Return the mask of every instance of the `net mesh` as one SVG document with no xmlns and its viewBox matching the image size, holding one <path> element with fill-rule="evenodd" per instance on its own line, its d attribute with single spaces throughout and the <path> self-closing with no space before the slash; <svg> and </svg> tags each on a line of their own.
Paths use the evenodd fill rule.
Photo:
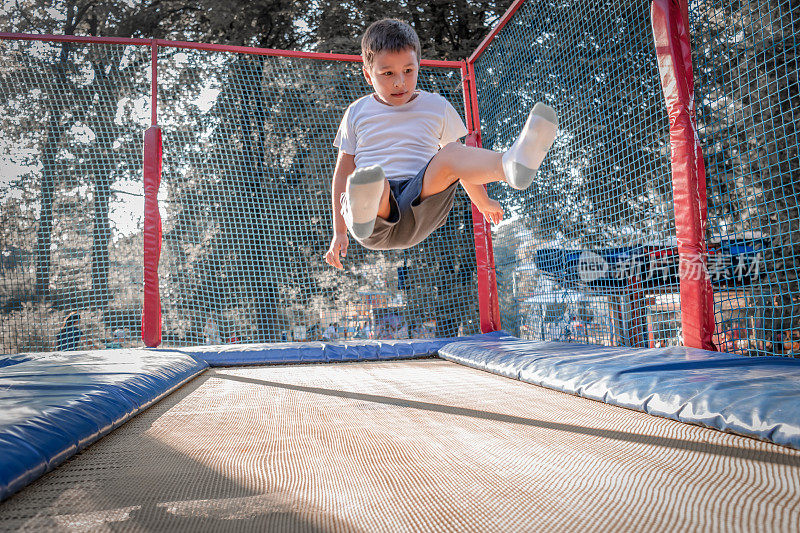
<svg viewBox="0 0 800 533">
<path fill-rule="evenodd" d="M 0 353 L 138 345 L 141 314 L 142 246 L 141 135 L 149 120 L 148 50 L 130 46 L 12 41 L 0 41 L 0 246 Z"/>
<path fill-rule="evenodd" d="M 798 80 L 798 50 L 800 27 L 800 13 L 790 2 L 770 0 L 727 2 L 717 0 L 695 1 L 689 4 L 699 133 L 707 170 L 710 256 L 709 265 L 715 285 L 715 315 L 717 343 L 724 351 L 763 355 L 797 355 L 800 351 L 800 288 L 797 281 L 800 256 L 800 210 L 799 139 L 796 125 L 800 117 L 800 84 Z"/>
<path fill-rule="evenodd" d="M 331 238 L 330 184 L 337 153 L 331 143 L 347 104 L 370 91 L 357 63 L 161 48 L 159 54 L 159 121 L 164 137 L 163 179 L 159 196 L 164 227 L 160 274 L 164 345 L 360 338 L 418 338 L 478 332 L 474 247 L 468 198 L 460 191 L 447 223 L 422 244 L 406 252 L 370 252 L 351 242 L 344 272 L 335 271 L 322 260 Z M 118 45 L 3 41 L 0 85 L 3 207 L 2 212 L 0 331 L 2 353 L 140 345 L 142 261 L 142 134 L 149 124 L 150 48 Z M 444 95 L 463 114 L 461 69 L 427 68 L 420 73 L 419 88 Z"/>
<path fill-rule="evenodd" d="M 509 148 L 537 100 L 553 106 L 559 114 L 559 135 L 531 188 L 521 192 L 496 184 L 489 188 L 490 195 L 504 205 L 506 221 L 492 229 L 503 328 L 525 338 L 574 341 L 607 345 L 650 346 L 674 345 L 680 343 L 677 266 L 674 256 L 675 230 L 669 157 L 668 124 L 654 51 L 648 2 L 622 3 L 609 0 L 572 0 L 565 2 L 525 2 L 474 64 L 483 146 L 500 152 Z"/>
<path fill-rule="evenodd" d="M 474 247 L 468 198 L 460 191 L 446 225 L 417 247 L 403 252 L 375 252 L 364 249 L 351 238 L 344 271 L 337 271 L 323 261 L 332 236 L 330 188 L 337 152 L 332 143 L 346 105 L 372 91 L 364 80 L 359 63 L 199 51 L 165 51 L 159 62 L 160 123 L 164 137 L 164 165 L 160 204 L 164 221 L 163 248 L 160 270 L 164 345 L 328 339 L 449 337 L 478 331 Z M 444 95 L 460 113 L 464 109 L 460 69 L 432 68 L 421 70 L 418 88 Z"/>
<path fill-rule="evenodd" d="M 403 252 L 370 252 L 351 242 L 345 271 L 335 271 L 322 262 L 330 239 L 330 182 L 336 155 L 332 140 L 345 106 L 370 90 L 354 63 L 161 48 L 159 58 L 159 117 L 164 137 L 164 175 L 160 196 L 164 233 L 160 271 L 165 345 L 319 339 L 450 336 L 477 332 L 478 317 L 471 215 L 467 197 L 460 191 L 446 225 L 417 247 Z M 531 188 L 523 192 L 492 184 L 489 194 L 504 205 L 506 221 L 492 229 L 503 327 L 521 337 L 628 346 L 661 346 L 681 343 L 676 249 L 667 121 L 653 47 L 647 3 L 571 0 L 524 3 L 474 64 L 483 146 L 500 151 L 510 146 L 536 100 L 554 105 L 560 116 L 560 134 Z M 149 122 L 149 47 L 3 40 L 0 44 L 0 351 L 12 352 L 140 345 L 142 245 L 141 137 Z M 798 16 L 786 2 L 694 0 L 689 3 L 699 131 L 707 168 L 709 267 L 715 295 L 715 341 L 722 350 L 751 354 L 796 354 L 800 349 L 796 251 L 799 214 L 797 198 Z M 429 67 L 421 72 L 419 88 L 441 93 L 463 112 L 459 70 Z"/>
</svg>

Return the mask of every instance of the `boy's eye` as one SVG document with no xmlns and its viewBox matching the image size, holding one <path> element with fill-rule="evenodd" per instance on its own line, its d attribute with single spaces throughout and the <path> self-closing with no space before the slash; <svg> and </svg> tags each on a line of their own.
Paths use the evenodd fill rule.
<svg viewBox="0 0 800 533">
<path fill-rule="evenodd" d="M 392 72 L 390 71 L 388 71 L 383 73 L 384 76 L 388 76 L 392 75 Z"/>
<path fill-rule="evenodd" d="M 414 71 L 412 70 L 414 69 L 409 68 L 407 69 L 406 69 L 405 73 L 409 74 Z"/>
</svg>

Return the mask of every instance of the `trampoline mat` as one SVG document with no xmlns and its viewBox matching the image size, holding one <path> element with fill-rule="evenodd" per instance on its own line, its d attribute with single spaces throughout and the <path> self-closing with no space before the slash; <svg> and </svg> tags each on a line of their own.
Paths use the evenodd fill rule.
<svg viewBox="0 0 800 533">
<path fill-rule="evenodd" d="M 0 505 L 0 528 L 30 530 L 87 529 L 101 531 L 265 531 L 618 530 L 788 530 L 800 523 L 800 452 L 755 440 L 663 419 L 519 382 L 441 360 L 212 369 Z"/>
</svg>

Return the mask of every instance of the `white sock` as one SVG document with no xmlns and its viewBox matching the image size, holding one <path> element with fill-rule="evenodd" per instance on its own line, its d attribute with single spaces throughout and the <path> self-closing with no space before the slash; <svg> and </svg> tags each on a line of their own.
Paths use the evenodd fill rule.
<svg viewBox="0 0 800 533">
<path fill-rule="evenodd" d="M 503 154 L 502 163 L 506 181 L 513 188 L 522 190 L 530 186 L 543 160 L 554 141 L 558 130 L 558 123 L 555 110 L 539 101 L 530 113 L 525 125 L 517 139 L 508 151 Z"/>
<path fill-rule="evenodd" d="M 372 234 L 384 188 L 385 176 L 382 168 L 378 165 L 368 167 L 358 168 L 348 177 L 346 191 L 342 196 L 342 214 L 349 229 L 354 236 L 362 239 L 368 237 Z"/>
</svg>

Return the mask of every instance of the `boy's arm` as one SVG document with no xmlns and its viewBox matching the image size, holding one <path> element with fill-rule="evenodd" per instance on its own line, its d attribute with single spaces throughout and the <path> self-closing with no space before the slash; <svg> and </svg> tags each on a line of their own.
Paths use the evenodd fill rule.
<svg viewBox="0 0 800 533">
<path fill-rule="evenodd" d="M 332 185 L 332 205 L 333 211 L 332 216 L 333 238 L 329 249 L 325 258 L 327 263 L 339 269 L 343 268 L 339 257 L 340 253 L 344 258 L 348 246 L 347 227 L 341 212 L 341 195 L 346 189 L 347 178 L 355 169 L 354 155 L 348 154 L 340 150 L 338 154 Z"/>
<path fill-rule="evenodd" d="M 461 185 L 467 193 L 473 203 L 486 218 L 495 224 L 500 222 L 503 217 L 503 210 L 500 203 L 489 198 L 488 194 L 484 185 L 478 184 L 470 184 L 460 180 Z"/>
<path fill-rule="evenodd" d="M 485 205 L 487 200 L 489 200 L 488 194 L 483 184 L 472 184 L 460 181 L 461 185 L 467 193 L 472 202 L 480 209 Z"/>
<path fill-rule="evenodd" d="M 347 228 L 343 217 L 341 213 L 341 194 L 346 190 L 347 177 L 354 172 L 356 168 L 354 159 L 354 155 L 348 154 L 340 150 L 338 154 L 336 165 L 334 172 L 332 187 L 333 226 L 334 234 L 347 234 Z"/>
</svg>

